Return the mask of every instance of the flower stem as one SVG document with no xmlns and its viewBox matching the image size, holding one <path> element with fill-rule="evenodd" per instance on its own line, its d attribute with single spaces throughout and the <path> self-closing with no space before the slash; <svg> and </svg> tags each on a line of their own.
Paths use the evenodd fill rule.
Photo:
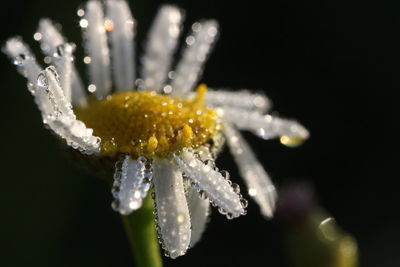
<svg viewBox="0 0 400 267">
<path fill-rule="evenodd" d="M 128 238 L 130 242 L 133 256 L 137 267 L 162 267 L 162 263 L 156 230 L 153 212 L 153 200 L 149 195 L 144 201 L 142 207 L 138 210 L 127 216 L 122 216 L 123 224 Z"/>
</svg>

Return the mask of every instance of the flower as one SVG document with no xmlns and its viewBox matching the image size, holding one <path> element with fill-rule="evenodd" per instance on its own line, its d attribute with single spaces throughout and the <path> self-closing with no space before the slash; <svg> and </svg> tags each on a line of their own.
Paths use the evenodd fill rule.
<svg viewBox="0 0 400 267">
<path fill-rule="evenodd" d="M 79 24 L 83 31 L 85 54 L 84 60 L 89 73 L 88 97 L 73 60 L 74 44 L 66 41 L 55 24 L 48 19 L 42 19 L 34 36 L 45 55 L 45 62 L 51 65 L 43 70 L 27 46 L 20 37 L 11 38 L 6 43 L 4 49 L 20 72 L 28 81 L 28 87 L 41 113 L 45 126 L 70 147 L 89 157 L 116 161 L 112 193 L 115 199 L 112 205 L 114 209 L 124 215 L 140 208 L 152 185 L 155 203 L 157 227 L 163 246 L 172 259 L 182 255 L 199 240 L 204 230 L 209 212 L 210 203 L 230 219 L 246 213 L 247 201 L 243 199 L 236 184 L 232 184 L 226 171 L 219 171 L 215 164 L 216 157 L 226 140 L 247 186 L 249 195 L 258 203 L 264 216 L 271 217 L 275 208 L 276 190 L 269 177 L 238 130 L 248 130 L 265 139 L 279 137 L 283 144 L 294 146 L 309 137 L 308 131 L 297 122 L 266 114 L 272 105 L 266 96 L 245 91 L 208 90 L 204 83 L 197 86 L 196 93 L 192 91 L 200 77 L 203 66 L 218 35 L 218 23 L 212 19 L 194 23 L 181 57 L 174 71 L 170 71 L 183 19 L 182 11 L 173 6 L 162 6 L 149 33 L 141 68 L 141 79 L 135 79 L 134 48 L 134 29 L 136 24 L 125 0 L 106 0 L 104 10 L 101 1 L 90 0 L 86 3 L 85 8 L 78 10 Z"/>
</svg>

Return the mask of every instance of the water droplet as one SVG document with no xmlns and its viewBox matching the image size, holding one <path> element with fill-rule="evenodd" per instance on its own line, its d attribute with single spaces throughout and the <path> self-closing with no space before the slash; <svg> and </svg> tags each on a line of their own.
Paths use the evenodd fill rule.
<svg viewBox="0 0 400 267">
<path fill-rule="evenodd" d="M 189 46 L 193 45 L 195 42 L 195 38 L 192 36 L 188 36 L 186 39 L 186 44 Z"/>
<path fill-rule="evenodd" d="M 86 19 L 81 19 L 79 23 L 80 27 L 83 28 L 87 28 L 88 26 L 88 20 Z"/>
<path fill-rule="evenodd" d="M 192 26 L 192 30 L 195 32 L 197 32 L 201 30 L 202 26 L 202 24 L 198 22 L 195 22 Z"/>
<path fill-rule="evenodd" d="M 247 208 L 248 204 L 248 201 L 247 200 L 242 198 L 241 200 L 240 198 L 240 202 L 243 208 Z"/>
<path fill-rule="evenodd" d="M 186 218 L 184 214 L 182 213 L 178 213 L 176 219 L 179 224 L 181 224 L 185 222 Z"/>
<path fill-rule="evenodd" d="M 228 171 L 224 170 L 220 171 L 221 175 L 225 178 L 223 179 L 229 180 L 230 179 L 230 175 Z"/>
<path fill-rule="evenodd" d="M 240 193 L 240 188 L 238 184 L 234 183 L 232 183 L 232 188 L 235 193 L 238 194 Z"/>
<path fill-rule="evenodd" d="M 197 166 L 197 164 L 196 160 L 192 160 L 189 162 L 189 166 L 193 168 Z"/>
<path fill-rule="evenodd" d="M 16 56 L 13 61 L 13 64 L 20 67 L 23 66 L 24 66 L 26 58 L 26 55 L 25 54 L 21 54 L 17 56 Z"/>
<path fill-rule="evenodd" d="M 207 194 L 203 191 L 200 192 L 200 197 L 204 200 L 208 199 L 208 198 Z"/>
<path fill-rule="evenodd" d="M 220 214 L 225 215 L 228 213 L 223 209 L 224 208 L 218 207 L 218 212 L 219 210 Z"/>
<path fill-rule="evenodd" d="M 83 59 L 83 62 L 86 64 L 90 64 L 91 62 L 91 57 L 87 56 L 86 55 Z"/>
<path fill-rule="evenodd" d="M 280 138 L 280 143 L 288 147 L 297 147 L 304 143 L 305 139 L 302 137 L 295 137 L 283 136 L 281 137 Z"/>
<path fill-rule="evenodd" d="M 111 205 L 112 209 L 116 211 L 120 211 L 118 210 L 119 208 L 119 201 L 118 200 L 114 200 Z"/>
<path fill-rule="evenodd" d="M 40 73 L 39 74 L 37 80 L 37 84 L 39 87 L 46 88 L 47 90 L 48 86 L 48 83 L 47 76 L 42 72 Z"/>
<path fill-rule="evenodd" d="M 94 84 L 90 84 L 88 87 L 88 91 L 91 93 L 95 92 L 97 88 L 96 87 Z"/>
<path fill-rule="evenodd" d="M 35 94 L 35 85 L 33 83 L 29 82 L 27 84 L 28 90 L 32 93 L 30 94 Z"/>
<path fill-rule="evenodd" d="M 249 187 L 248 192 L 250 196 L 255 196 L 257 194 L 257 190 L 254 188 L 250 188 Z"/>
<path fill-rule="evenodd" d="M 34 40 L 39 41 L 42 39 L 42 34 L 40 32 L 36 32 L 33 36 Z"/>
<path fill-rule="evenodd" d="M 49 71 L 53 74 L 53 75 L 57 82 L 59 82 L 59 76 L 54 66 L 50 66 L 45 69 Z"/>
<path fill-rule="evenodd" d="M 84 16 L 85 12 L 84 9 L 78 9 L 77 11 L 77 15 L 80 17 Z"/>
<path fill-rule="evenodd" d="M 231 219 L 235 218 L 234 217 L 232 213 L 227 213 L 226 215 L 227 219 L 231 220 Z"/>
<path fill-rule="evenodd" d="M 51 62 L 51 57 L 49 56 L 45 56 L 43 60 L 45 64 L 50 64 Z"/>
</svg>

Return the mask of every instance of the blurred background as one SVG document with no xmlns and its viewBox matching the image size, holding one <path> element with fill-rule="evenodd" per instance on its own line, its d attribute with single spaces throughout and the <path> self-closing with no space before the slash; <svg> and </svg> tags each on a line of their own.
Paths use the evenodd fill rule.
<svg viewBox="0 0 400 267">
<path fill-rule="evenodd" d="M 281 146 L 278 141 L 264 141 L 245 132 L 247 139 L 280 189 L 284 189 L 292 183 L 307 182 L 313 189 L 319 205 L 334 218 L 343 231 L 351 234 L 358 242 L 361 267 L 400 267 L 400 218 L 398 205 L 398 164 L 400 144 L 398 124 L 399 107 L 397 98 L 400 87 L 400 3 L 393 1 L 330 0 L 322 1 L 287 0 L 275 1 L 187 1 L 167 1 L 186 9 L 186 29 L 199 18 L 216 18 L 221 24 L 221 37 L 207 65 L 202 81 L 213 87 L 247 88 L 265 92 L 273 101 L 275 109 L 280 115 L 298 119 L 311 131 L 311 138 L 303 146 L 294 149 Z M 2 103 L 0 107 L 3 122 L 1 131 L 0 242 L 0 266 L 133 266 L 124 232 L 118 215 L 110 209 L 111 197 L 108 185 L 76 168 L 59 149 L 57 142 L 41 124 L 41 118 L 23 79 L 5 56 L 0 55 Z M 230 221 L 214 211 L 202 241 L 185 256 L 173 261 L 165 258 L 165 266 L 292 266 L 287 237 L 291 226 L 281 219 L 266 221 L 262 218 L 255 203 L 250 201 L 247 216 Z M 34 43 L 32 36 L 41 17 L 48 17 L 63 24 L 63 31 L 70 41 L 80 44 L 81 40 L 76 10 L 81 1 L 55 1 L 45 0 L 29 1 L 13 0 L 3 4 L 0 12 L 1 42 L 14 35 L 21 35 L 39 56 L 38 44 Z M 133 14 L 138 21 L 137 36 L 137 49 L 141 52 L 147 31 L 161 1 L 149 0 L 129 1 Z M 241 184 L 235 165 L 226 150 L 219 160 L 220 169 L 228 169 L 234 182 Z M 79 67 L 83 72 L 82 50 L 79 46 L 76 56 Z M 302 249 L 313 248 L 305 237 Z M 326 267 L 322 264 L 305 267 Z"/>
</svg>

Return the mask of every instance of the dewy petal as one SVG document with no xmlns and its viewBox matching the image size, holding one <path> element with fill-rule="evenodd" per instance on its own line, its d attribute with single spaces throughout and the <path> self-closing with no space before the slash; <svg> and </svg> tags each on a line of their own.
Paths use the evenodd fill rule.
<svg viewBox="0 0 400 267">
<path fill-rule="evenodd" d="M 130 8 L 125 0 L 106 0 L 106 16 L 105 27 L 109 34 L 111 47 L 112 71 L 115 85 L 117 91 L 128 91 L 134 88 L 135 75 L 134 42 L 134 28 L 135 22 L 130 11 Z"/>
<path fill-rule="evenodd" d="M 155 158 L 153 167 L 154 179 L 153 178 L 154 187 L 158 229 L 163 247 L 172 259 L 185 254 L 189 246 L 191 237 L 191 225 L 188 207 L 185 195 L 182 175 L 174 163 L 164 159 Z"/>
<path fill-rule="evenodd" d="M 90 81 L 91 83 L 88 88 L 90 92 L 94 92 L 99 99 L 104 98 L 110 92 L 111 88 L 110 65 L 109 52 L 107 42 L 107 38 L 104 26 L 105 21 L 104 19 L 102 6 L 100 1 L 91 0 L 87 2 L 85 13 L 79 24 L 83 28 L 84 45 L 87 56 L 85 63 L 87 63 L 90 76 Z"/>
<path fill-rule="evenodd" d="M 167 75 L 171 65 L 173 55 L 176 49 L 178 40 L 181 30 L 181 24 L 183 20 L 183 13 L 176 7 L 167 5 L 162 7 L 159 11 L 150 30 L 145 50 L 145 54 L 142 60 L 142 69 L 141 73 L 144 81 L 144 90 L 152 90 L 161 91 L 167 78 Z"/>
<path fill-rule="evenodd" d="M 210 210 L 210 204 L 209 200 L 202 195 L 193 188 L 190 180 L 186 180 L 186 194 L 189 210 L 191 221 L 192 231 L 191 238 L 190 247 L 192 247 L 200 240 L 202 235 L 205 230 L 211 211 Z M 210 160 L 214 160 L 210 152 L 209 147 L 203 146 L 196 149 L 196 153 L 198 153 L 199 157 L 202 161 Z"/>
<path fill-rule="evenodd" d="M 171 84 L 172 88 L 172 93 L 175 95 L 183 95 L 193 89 L 201 75 L 203 68 L 208 56 L 209 55 L 218 36 L 218 23 L 214 20 L 206 20 L 208 21 L 194 23 L 192 27 L 192 32 L 186 39 L 186 48 L 183 52 L 182 57 L 178 64 Z"/>
<path fill-rule="evenodd" d="M 191 236 L 190 247 L 192 247 L 200 240 L 203 233 L 206 227 L 206 226 L 210 212 L 210 204 L 208 199 L 202 198 L 198 192 L 193 188 L 191 187 L 190 182 L 186 189 L 186 196 L 190 214 L 192 231 Z"/>
<path fill-rule="evenodd" d="M 301 124 L 294 120 L 285 119 L 274 116 L 268 115 L 264 115 L 258 112 L 252 111 L 248 111 L 241 109 L 230 107 L 224 107 L 218 110 L 221 115 L 222 115 L 224 120 L 237 126 L 239 129 L 252 131 L 259 136 L 264 139 L 270 139 L 284 136 L 290 138 L 304 140 L 308 138 L 309 134 L 308 130 L 301 125 Z"/>
<path fill-rule="evenodd" d="M 273 103 L 265 95 L 251 92 L 247 90 L 234 91 L 222 90 L 214 90 L 208 89 L 205 99 L 207 104 L 213 108 L 218 107 L 231 107 L 243 109 L 250 111 L 252 110 L 257 111 L 264 113 L 271 109 Z"/>
<path fill-rule="evenodd" d="M 60 81 L 61 87 L 67 100 L 71 102 L 72 93 L 71 88 L 72 90 L 72 82 L 71 84 L 73 58 L 72 54 L 75 48 L 73 44 L 66 43 L 58 46 L 57 51 L 54 55 L 54 64 L 56 68 L 57 72 L 60 76 Z"/>
<path fill-rule="evenodd" d="M 61 116 L 71 119 L 76 119 L 76 118 L 73 112 L 72 107 L 70 103 L 65 96 L 63 91 L 59 83 L 59 78 L 57 73 L 54 67 L 50 66 L 45 69 L 45 70 L 40 72 L 38 76 L 37 81 L 38 91 L 43 90 L 48 97 L 52 106 L 52 112 L 46 115 L 48 119 L 57 119 Z"/>
<path fill-rule="evenodd" d="M 269 176 L 264 169 L 247 143 L 236 129 L 228 124 L 224 124 L 224 131 L 227 138 L 227 142 L 231 152 L 238 166 L 239 171 L 247 186 L 249 195 L 257 202 L 261 209 L 262 214 L 267 218 L 271 218 L 275 209 L 275 205 L 277 197 L 276 189 Z"/>
<path fill-rule="evenodd" d="M 112 205 L 113 209 L 124 215 L 128 215 L 133 211 L 139 209 L 142 205 L 143 200 L 147 195 L 152 177 L 151 169 L 146 167 L 147 161 L 144 157 L 140 157 L 136 160 L 131 159 L 130 155 L 126 155 L 121 160 L 116 163 L 116 169 L 114 175 L 114 180 L 112 192 L 115 199 Z"/>
<path fill-rule="evenodd" d="M 42 69 L 37 62 L 35 58 L 27 45 L 23 41 L 21 37 L 18 36 L 8 39 L 4 47 L 3 48 L 3 52 L 8 55 L 11 60 L 12 60 L 14 65 L 16 65 L 18 70 L 23 76 L 27 78 L 28 82 L 32 83 L 36 83 L 37 76 Z"/>
<path fill-rule="evenodd" d="M 100 152 L 100 138 L 96 137 L 92 135 L 93 131 L 92 129 L 86 127 L 83 122 L 77 120 L 72 110 L 71 104 L 67 101 L 59 84 L 58 77 L 54 67 L 50 66 L 43 71 L 39 73 L 37 81 L 36 90 L 37 93 L 43 93 L 49 103 L 51 108 L 42 114 L 45 123 L 60 137 L 64 139 L 69 146 L 80 151 L 85 154 L 96 154 Z"/>
<path fill-rule="evenodd" d="M 220 208 L 220 212 L 226 214 L 228 218 L 234 218 L 246 213 L 242 205 L 240 196 L 235 192 L 228 180 L 223 177 L 221 173 L 214 170 L 210 160 L 207 164 L 196 158 L 193 152 L 184 149 L 179 156 L 175 154 L 174 158 L 182 172 L 195 183 L 195 187 L 204 192 L 211 201 Z"/>
<path fill-rule="evenodd" d="M 20 74 L 24 76 L 28 81 L 28 89 L 32 94 L 37 105 L 42 114 L 43 120 L 45 120 L 46 114 L 52 113 L 52 106 L 48 98 L 43 90 L 37 90 L 36 84 L 38 75 L 42 69 L 38 64 L 36 60 L 32 54 L 28 46 L 24 43 L 20 37 L 13 37 L 8 40 L 3 48 L 3 52 L 7 54 L 16 66 Z"/>
<path fill-rule="evenodd" d="M 67 95 L 70 93 L 66 93 L 67 98 L 71 99 L 73 106 L 86 106 L 86 96 L 83 84 L 74 64 L 72 52 L 61 56 L 59 47 L 63 47 L 66 42 L 65 38 L 61 34 L 53 23 L 48 19 L 41 19 L 39 23 L 38 29 L 34 36 L 35 40 L 40 41 L 40 46 L 44 54 L 47 55 L 56 66 L 57 71 L 64 82 L 62 82 L 62 87 L 65 92 L 69 90 L 65 88 L 70 84 L 71 98 Z"/>
</svg>

